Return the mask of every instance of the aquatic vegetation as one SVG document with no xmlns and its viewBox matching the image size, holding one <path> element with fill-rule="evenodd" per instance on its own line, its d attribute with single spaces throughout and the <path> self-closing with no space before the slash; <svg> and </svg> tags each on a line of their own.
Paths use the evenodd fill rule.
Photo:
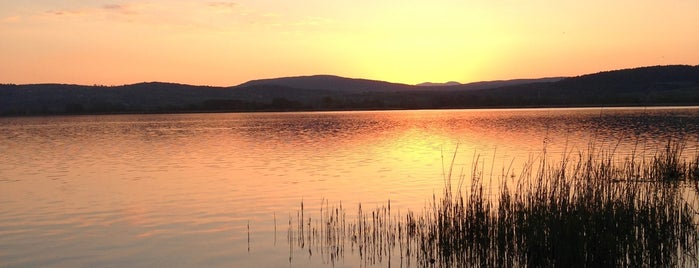
<svg viewBox="0 0 699 268">
<path fill-rule="evenodd" d="M 548 267 L 553 266 L 620 267 L 695 266 L 699 264 L 699 213 L 697 202 L 699 198 L 699 155 L 687 158 L 682 155 L 686 141 L 669 141 L 665 147 L 649 159 L 633 156 L 618 160 L 612 150 L 594 152 L 566 153 L 557 162 L 548 162 L 546 157 L 526 164 L 518 176 L 506 170 L 499 179 L 498 194 L 488 195 L 478 163 L 474 163 L 471 178 L 460 175 L 455 185 L 452 180 L 453 162 L 445 176 L 445 185 L 441 197 L 434 196 L 422 213 L 409 211 L 405 214 L 392 212 L 390 201 L 386 205 L 367 211 L 359 204 L 356 216 L 349 217 L 344 206 L 331 206 L 326 199 L 321 206 L 320 219 L 313 219 L 304 213 L 302 204 L 295 227 L 289 219 L 289 245 L 307 249 L 310 255 L 318 252 L 327 263 L 333 264 L 344 257 L 346 250 L 357 252 L 365 265 L 398 262 L 405 266 L 472 267 Z"/>
</svg>

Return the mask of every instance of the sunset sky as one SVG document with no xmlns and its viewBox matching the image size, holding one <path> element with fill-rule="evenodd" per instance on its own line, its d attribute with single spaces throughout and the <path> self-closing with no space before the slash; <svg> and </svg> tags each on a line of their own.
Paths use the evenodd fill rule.
<svg viewBox="0 0 699 268">
<path fill-rule="evenodd" d="M 0 6 L 0 83 L 62 83 L 115 85 L 154 81 L 223 86 L 237 85 L 251 79 L 320 74 L 328 74 L 412 84 L 423 82 L 472 81 L 576 75 L 600 71 L 643 66 L 673 64 L 699 64 L 699 0 L 540 1 L 484 0 L 465 1 L 359 0 L 346 1 L 310 0 L 302 1 L 256 0 L 219 1 L 167 0 L 134 1 L 122 0 L 1 0 Z"/>
</svg>

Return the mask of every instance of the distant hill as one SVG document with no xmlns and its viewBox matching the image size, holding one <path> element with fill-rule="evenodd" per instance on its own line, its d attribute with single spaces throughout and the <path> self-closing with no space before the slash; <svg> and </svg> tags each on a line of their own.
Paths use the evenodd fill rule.
<svg viewBox="0 0 699 268">
<path fill-rule="evenodd" d="M 551 77 L 549 78 L 525 79 L 497 80 L 493 81 L 487 81 L 475 82 L 463 84 L 454 81 L 443 83 L 435 83 L 427 82 L 416 85 L 422 87 L 445 87 L 442 89 L 457 90 L 476 90 L 494 88 L 518 85 L 535 83 L 552 82 L 556 82 L 561 80 L 566 77 Z"/>
<path fill-rule="evenodd" d="M 415 85 L 418 86 L 429 87 L 448 86 L 456 86 L 461 85 L 461 83 L 454 81 L 448 81 L 450 82 L 440 83 L 426 82 Z"/>
<path fill-rule="evenodd" d="M 236 87 L 243 88 L 253 86 L 280 86 L 301 89 L 309 89 L 339 91 L 346 93 L 381 92 L 412 90 L 414 86 L 404 84 L 392 83 L 381 81 L 362 79 L 357 79 L 328 75 L 316 75 L 312 76 L 305 76 L 278 78 L 255 80 L 244 83 Z"/>
<path fill-rule="evenodd" d="M 673 89 L 696 86 L 699 82 L 699 66 L 677 65 L 671 66 L 664 66 L 644 67 L 612 71 L 608 71 L 568 78 L 557 83 L 561 88 L 581 90 L 604 91 L 611 90 L 620 92 L 641 91 L 647 92 L 650 91 Z"/>
<path fill-rule="evenodd" d="M 472 100 L 488 106 L 608 106 L 631 105 L 635 106 L 654 105 L 699 105 L 699 66 L 679 65 L 670 66 L 658 66 L 608 71 L 566 78 L 555 82 L 531 83 L 494 88 L 478 91 L 473 96 Z"/>
<path fill-rule="evenodd" d="M 393 92 L 404 91 L 419 91 L 431 88 L 438 90 L 450 90 L 454 91 L 465 90 L 475 90 L 525 84 L 543 82 L 555 82 L 564 79 L 563 77 L 542 78 L 534 79 L 520 79 L 506 80 L 486 81 L 463 84 L 453 81 L 445 83 L 432 83 L 428 82 L 417 85 L 410 85 L 373 80 L 361 79 L 347 78 L 329 75 L 316 75 L 312 76 L 303 76 L 253 80 L 237 86 L 239 88 L 244 88 L 254 86 L 258 87 L 271 86 L 278 86 L 299 89 L 315 89 L 354 94 L 359 93 Z"/>
<path fill-rule="evenodd" d="M 16 85 L 0 83 L 0 115 L 81 114 L 110 113 L 193 112 L 228 111 L 279 111 L 377 109 L 419 109 L 507 107 L 599 106 L 642 105 L 699 105 L 699 66 L 673 65 L 647 67 L 610 71 L 565 78 L 522 79 L 480 82 L 464 84 L 435 84 L 409 85 L 362 79 L 355 79 L 326 75 L 308 76 L 255 80 L 232 87 L 213 87 L 154 82 L 117 86 L 93 86 L 53 84 Z"/>
<path fill-rule="evenodd" d="M 459 91 L 465 91 L 474 90 L 489 89 L 510 86 L 538 83 L 543 83 L 556 82 L 561 80 L 566 77 L 551 77 L 549 78 L 525 79 L 497 80 L 493 81 L 485 81 L 468 83 L 464 84 L 454 85 L 444 85 L 442 89 L 444 90 Z"/>
</svg>

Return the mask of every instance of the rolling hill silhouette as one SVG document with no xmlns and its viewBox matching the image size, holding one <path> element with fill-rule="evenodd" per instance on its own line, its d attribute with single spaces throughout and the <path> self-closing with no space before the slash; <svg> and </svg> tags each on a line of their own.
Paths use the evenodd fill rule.
<svg viewBox="0 0 699 268">
<path fill-rule="evenodd" d="M 268 79 L 254 80 L 242 84 L 236 87 L 243 88 L 253 86 L 280 86 L 299 89 L 307 89 L 326 90 L 339 91 L 345 93 L 385 92 L 413 90 L 416 88 L 410 85 L 373 80 L 348 78 L 330 75 L 314 75 L 312 76 L 307 76 L 289 77 Z"/>
<path fill-rule="evenodd" d="M 304 76 L 255 80 L 231 87 L 214 87 L 155 82 L 118 86 L 92 86 L 57 84 L 44 84 L 22 85 L 0 84 L 0 115 L 79 114 L 106 113 L 203 112 L 222 111 L 283 111 L 316 110 L 391 109 L 430 109 L 453 108 L 584 106 L 659 105 L 699 105 L 699 66 L 671 65 L 608 71 L 565 78 L 522 79 L 480 82 L 465 84 L 434 84 L 410 85 L 363 79 L 356 79 L 327 75 Z"/>
</svg>

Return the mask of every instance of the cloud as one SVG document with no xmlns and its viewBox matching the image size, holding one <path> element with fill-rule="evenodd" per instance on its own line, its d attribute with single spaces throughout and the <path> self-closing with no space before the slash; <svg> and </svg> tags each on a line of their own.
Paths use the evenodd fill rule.
<svg viewBox="0 0 699 268">
<path fill-rule="evenodd" d="M 103 6 L 103 9 L 112 10 L 120 10 L 124 9 L 124 5 L 118 4 L 108 4 Z"/>
<path fill-rule="evenodd" d="M 237 8 L 238 4 L 234 2 L 209 2 L 208 5 L 209 7 L 220 8 L 226 8 L 228 9 Z"/>
<path fill-rule="evenodd" d="M 75 9 L 73 10 L 69 9 L 65 9 L 63 10 L 50 10 L 46 11 L 46 14 L 57 16 L 63 16 L 80 15 L 84 15 L 88 13 L 83 10 Z"/>
<path fill-rule="evenodd" d="M 113 12 L 126 15 L 132 15 L 137 13 L 133 5 L 119 4 L 108 4 L 101 7 L 103 11 Z"/>
<path fill-rule="evenodd" d="M 102 9 L 108 11 L 122 12 L 130 9 L 128 5 L 120 4 L 108 4 L 102 6 Z"/>
<path fill-rule="evenodd" d="M 100 6 L 87 6 L 64 9 L 59 9 L 49 10 L 44 13 L 44 15 L 62 16 L 92 16 L 117 15 L 133 15 L 138 14 L 142 7 L 136 4 L 130 3 L 132 4 L 107 4 Z"/>
<path fill-rule="evenodd" d="M 279 28 L 283 26 L 300 27 L 312 27 L 316 25 L 326 23 L 318 18 L 305 19 L 301 18 L 292 18 L 277 13 L 273 10 L 260 10 L 232 1 L 176 1 L 155 0 L 151 1 L 120 1 L 111 3 L 91 4 L 60 9 L 51 9 L 24 16 L 20 22 L 35 21 L 43 23 L 50 23 L 71 21 L 81 23 L 130 24 L 140 25 L 147 28 L 158 27 L 198 30 L 225 31 L 225 32 L 247 30 L 251 27 L 263 29 Z M 0 18 L 2 23 L 10 23 L 10 18 Z"/>
</svg>

